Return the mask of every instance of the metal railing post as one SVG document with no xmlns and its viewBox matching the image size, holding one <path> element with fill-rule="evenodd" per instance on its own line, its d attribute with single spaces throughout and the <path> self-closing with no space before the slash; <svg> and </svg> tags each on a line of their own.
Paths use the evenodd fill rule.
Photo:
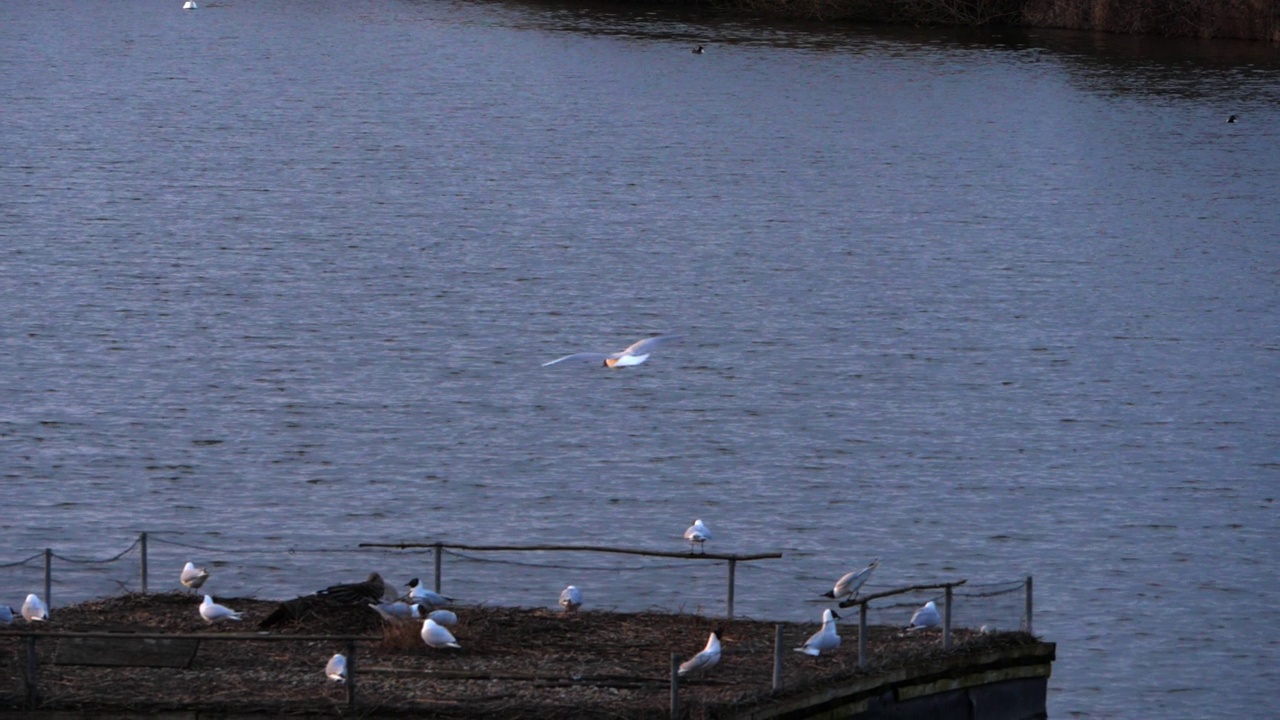
<svg viewBox="0 0 1280 720">
<path fill-rule="evenodd" d="M 36 636 L 28 635 L 25 639 L 26 652 L 25 673 L 24 677 L 26 694 L 26 702 L 31 709 L 37 708 L 40 703 L 37 672 L 38 662 L 36 651 Z"/>
<path fill-rule="evenodd" d="M 736 560 L 730 559 L 728 562 L 728 578 L 727 601 L 727 617 L 731 619 L 734 617 L 734 602 L 735 586 Z"/>
<path fill-rule="evenodd" d="M 672 653 L 670 657 L 670 716 L 672 720 L 678 720 L 679 716 L 679 658 L 676 653 Z"/>
<path fill-rule="evenodd" d="M 1033 611 L 1033 580 L 1032 576 L 1027 576 L 1025 586 L 1025 623 L 1024 630 L 1029 634 L 1033 634 L 1033 625 L 1032 621 Z"/>
<path fill-rule="evenodd" d="M 442 580 L 442 565 L 443 543 L 437 542 L 434 546 L 434 591 L 441 594 Z"/>
<path fill-rule="evenodd" d="M 951 646 L 952 605 L 953 591 L 952 586 L 947 585 L 944 590 L 943 636 L 943 650 L 950 650 Z"/>
<path fill-rule="evenodd" d="M 356 656 L 356 642 L 348 639 L 346 651 L 346 665 L 347 675 L 346 682 L 347 702 L 348 708 L 354 708 L 356 701 L 356 667 L 357 663 Z"/>
<path fill-rule="evenodd" d="M 46 548 L 44 555 L 44 592 L 43 599 L 47 608 L 52 610 L 53 606 L 51 595 L 52 552 L 51 548 Z"/>
<path fill-rule="evenodd" d="M 863 602 L 859 604 L 859 629 L 858 652 L 858 663 L 859 667 L 865 667 L 867 664 L 867 603 Z"/>
<path fill-rule="evenodd" d="M 141 532 L 139 537 L 140 553 L 140 586 L 142 594 L 148 594 L 148 557 L 147 532 Z"/>
<path fill-rule="evenodd" d="M 780 623 L 775 626 L 775 641 L 772 682 L 772 691 L 776 693 L 782 689 L 783 682 L 782 677 L 783 637 L 783 627 Z"/>
</svg>

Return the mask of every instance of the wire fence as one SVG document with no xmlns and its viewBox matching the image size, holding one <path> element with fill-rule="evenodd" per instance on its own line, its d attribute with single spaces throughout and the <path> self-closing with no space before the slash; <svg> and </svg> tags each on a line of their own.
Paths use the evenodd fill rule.
<svg viewBox="0 0 1280 720">
<path fill-rule="evenodd" d="M 303 594 L 332 583 L 298 584 L 316 573 L 307 573 L 311 556 L 331 556 L 336 567 L 350 566 L 350 579 L 362 579 L 370 566 L 396 565 L 403 576 L 421 576 L 422 583 L 446 594 L 465 597 L 470 604 L 528 605 L 528 588 L 541 583 L 543 604 L 552 605 L 565 583 L 601 589 L 593 606 L 602 609 L 664 609 L 734 617 L 736 602 L 744 598 L 751 608 L 768 608 L 775 604 L 778 577 L 795 586 L 794 570 L 756 561 L 782 558 L 781 553 L 705 554 L 571 545 L 470 545 L 446 543 L 363 543 L 355 547 L 219 546 L 171 536 L 175 533 L 141 533 L 123 550 L 102 558 L 67 554 L 49 548 L 14 561 L 0 562 L 0 587 L 38 592 L 48 607 L 119 593 L 179 590 L 178 575 L 185 561 L 199 555 L 222 581 L 208 585 L 220 595 L 270 596 Z M 961 627 L 1009 630 L 1031 628 L 1031 578 L 1005 582 L 953 586 L 952 620 Z M 947 598 L 942 585 L 902 593 L 865 604 L 870 624 L 905 626 L 916 609 L 931 600 L 941 607 Z M 516 590 L 510 591 L 512 568 L 522 579 Z M 815 604 L 823 601 L 816 591 L 806 600 Z M 871 583 L 862 590 L 864 596 L 877 588 Z M 740 569 L 745 577 L 740 589 L 737 576 Z M 566 561 L 586 554 L 591 560 Z M 637 589 L 625 592 L 615 590 L 627 585 Z M 19 600 L 0 597 L 0 605 Z M 630 605 L 607 605 L 622 600 Z M 152 569 L 164 568 L 158 577 Z"/>
<path fill-rule="evenodd" d="M 336 556 L 354 560 L 352 567 L 391 564 L 423 576 L 423 585 L 433 585 L 438 592 L 453 587 L 467 589 L 477 576 L 481 585 L 517 576 L 516 588 L 524 587 L 534 575 L 599 578 L 598 585 L 678 587 L 697 599 L 690 608 L 681 603 L 677 611 L 733 618 L 738 568 L 744 569 L 744 595 L 756 606 L 766 606 L 755 598 L 775 593 L 781 579 L 794 588 L 795 572 L 758 561 L 782 558 L 780 552 L 749 555 L 680 553 L 639 549 L 559 545 L 489 546 L 440 543 L 398 544 L 363 544 L 355 548 L 224 547 L 144 531 L 120 552 L 96 558 L 46 549 L 0 565 L 0 587 L 33 586 L 36 579 L 51 610 L 56 598 L 86 599 L 108 593 L 92 593 L 94 587 L 141 593 L 181 589 L 178 577 L 185 558 L 199 556 L 212 561 L 218 576 L 233 575 L 237 568 L 249 565 L 259 572 L 267 568 L 314 586 L 314 575 L 299 571 L 313 564 L 311 557 Z M 1032 578 L 991 584 L 960 580 L 879 590 L 873 585 L 864 586 L 859 597 L 839 603 L 845 635 L 857 638 L 859 666 L 869 663 L 867 637 L 905 626 L 922 605 L 933 600 L 943 617 L 936 647 L 951 649 L 953 628 L 996 630 L 1032 630 Z M 41 702 L 37 667 L 44 662 L 35 645 L 51 631 L 68 642 L 117 642 L 104 633 L 79 635 L 21 621 L 0 633 L 12 646 L 15 692 L 25 693 L 25 705 L 36 708 Z M 774 692 L 782 688 L 782 653 L 795 643 L 782 644 L 783 625 L 776 626 Z M 320 640 L 329 645 L 343 642 L 354 658 L 356 640 L 376 640 L 368 637 L 294 637 L 297 642 Z M 679 676 L 671 674 L 672 715 L 679 713 Z M 347 704 L 355 704 L 355 666 L 344 694 Z M 262 636 L 221 636 L 219 640 L 249 642 Z M 834 600 L 821 598 L 815 590 L 811 602 L 832 608 Z M 219 587 L 245 586 L 245 578 L 225 582 Z M 159 636 L 178 643 L 186 637 L 175 634 Z M 153 566 L 164 569 L 161 577 L 152 576 Z M 620 579 L 638 575 L 639 582 Z"/>
</svg>

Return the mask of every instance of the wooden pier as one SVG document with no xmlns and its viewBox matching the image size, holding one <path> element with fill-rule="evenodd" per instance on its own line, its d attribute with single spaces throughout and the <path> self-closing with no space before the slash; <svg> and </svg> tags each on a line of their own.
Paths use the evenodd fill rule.
<svg viewBox="0 0 1280 720">
<path fill-rule="evenodd" d="M 207 626 L 197 617 L 197 598 L 180 593 L 130 595 L 58 609 L 49 625 L 14 624 L 0 632 L 0 710 L 8 717 L 45 719 L 158 716 L 169 718 L 316 716 L 353 713 L 383 717 L 660 718 L 690 718 L 982 718 L 1020 720 L 1044 717 L 1045 693 L 1056 648 L 1023 632 L 987 633 L 953 627 L 948 650 L 939 629 L 905 634 L 898 627 L 868 626 L 861 638 L 857 623 L 838 627 L 845 641 L 836 651 L 814 658 L 792 650 L 817 628 L 817 623 L 784 623 L 663 613 L 558 612 L 549 609 L 461 607 L 455 632 L 462 651 L 428 649 L 418 636 L 419 624 L 385 625 L 370 609 L 261 634 L 253 630 L 277 603 L 249 599 L 217 598 L 246 615 L 245 623 Z M 722 628 L 722 661 L 706 674 L 672 683 L 671 660 L 693 655 L 714 628 Z M 324 678 L 324 662 L 336 651 L 352 658 L 352 683 L 343 687 Z"/>
</svg>

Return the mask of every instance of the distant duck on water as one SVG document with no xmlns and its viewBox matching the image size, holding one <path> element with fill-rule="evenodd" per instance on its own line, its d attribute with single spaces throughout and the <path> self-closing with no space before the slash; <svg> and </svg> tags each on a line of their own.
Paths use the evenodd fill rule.
<svg viewBox="0 0 1280 720">
<path fill-rule="evenodd" d="M 704 46 L 699 45 L 692 50 L 692 54 L 704 54 Z"/>
<path fill-rule="evenodd" d="M 1238 116 L 1234 114 L 1232 114 L 1227 118 L 1227 123 L 1232 123 L 1232 124 L 1237 122 Z"/>
</svg>

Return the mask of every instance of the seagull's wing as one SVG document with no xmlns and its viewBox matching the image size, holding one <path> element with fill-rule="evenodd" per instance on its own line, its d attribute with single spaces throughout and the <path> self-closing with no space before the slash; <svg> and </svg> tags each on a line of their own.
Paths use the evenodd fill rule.
<svg viewBox="0 0 1280 720">
<path fill-rule="evenodd" d="M 674 335 L 664 335 L 641 340 L 633 344 L 617 355 L 638 355 L 647 353 L 661 345 L 679 339 L 680 336 Z"/>
<path fill-rule="evenodd" d="M 600 363 L 607 359 L 620 357 L 620 354 L 612 354 L 601 353 L 586 352 L 582 353 L 577 353 L 565 356 L 542 364 L 543 368 L 544 367 L 567 361 L 575 361 Z"/>
</svg>

